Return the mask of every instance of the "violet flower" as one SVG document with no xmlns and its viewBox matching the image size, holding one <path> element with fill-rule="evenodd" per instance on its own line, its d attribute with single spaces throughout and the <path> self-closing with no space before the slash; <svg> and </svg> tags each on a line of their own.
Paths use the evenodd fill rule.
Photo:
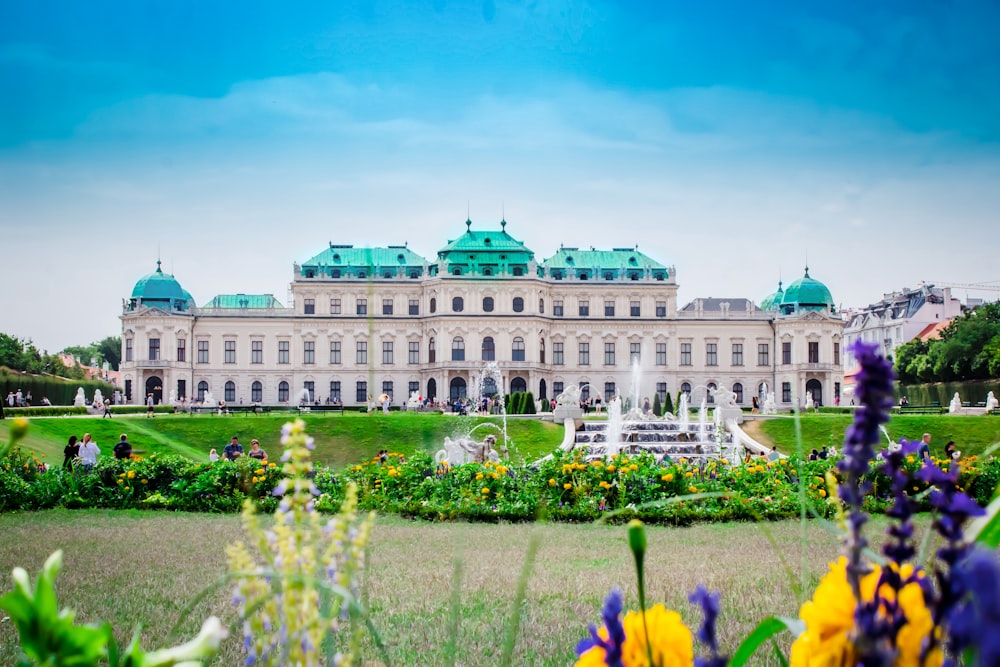
<svg viewBox="0 0 1000 667">
<path fill-rule="evenodd" d="M 622 667 L 622 647 L 626 638 L 621 616 L 623 609 L 623 595 L 619 589 L 613 588 L 605 600 L 602 610 L 602 618 L 604 626 L 608 633 L 608 639 L 604 639 L 599 635 L 597 627 L 593 624 L 589 625 L 590 637 L 583 640 L 577 645 L 576 650 L 577 655 L 581 655 L 595 646 L 605 649 L 605 663 L 610 667 Z"/>
<path fill-rule="evenodd" d="M 704 616 L 702 624 L 697 633 L 698 640 L 709 649 L 709 657 L 695 657 L 695 667 L 725 667 L 728 662 L 727 658 L 719 655 L 716 631 L 716 623 L 720 610 L 720 594 L 716 592 L 710 592 L 704 585 L 699 584 L 695 590 L 688 598 L 691 603 L 701 606 Z"/>
</svg>

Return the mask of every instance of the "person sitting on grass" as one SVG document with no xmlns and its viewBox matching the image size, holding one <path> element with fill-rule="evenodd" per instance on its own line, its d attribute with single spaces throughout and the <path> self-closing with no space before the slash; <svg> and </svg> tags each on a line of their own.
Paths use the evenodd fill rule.
<svg viewBox="0 0 1000 667">
<path fill-rule="evenodd" d="M 129 459 L 132 455 L 132 446 L 127 439 L 127 434 L 121 434 L 119 442 L 113 448 L 114 455 L 116 459 Z"/>
<path fill-rule="evenodd" d="M 239 442 L 237 436 L 233 436 L 230 443 L 224 447 L 223 458 L 229 461 L 234 461 L 243 455 L 243 447 Z"/>
<path fill-rule="evenodd" d="M 255 459 L 262 461 L 267 461 L 267 453 L 262 449 L 261 449 L 259 441 L 256 439 L 251 439 L 251 450 L 248 454 L 249 457 Z"/>
</svg>

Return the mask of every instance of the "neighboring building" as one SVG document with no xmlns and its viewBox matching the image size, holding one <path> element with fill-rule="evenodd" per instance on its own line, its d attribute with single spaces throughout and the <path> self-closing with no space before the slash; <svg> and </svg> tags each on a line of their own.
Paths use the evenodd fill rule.
<svg viewBox="0 0 1000 667">
<path fill-rule="evenodd" d="M 69 354 L 59 353 L 58 358 L 65 368 L 81 367 L 86 378 L 90 380 L 96 379 L 105 381 L 117 387 L 121 387 L 121 375 L 119 371 L 111 370 L 106 361 L 103 368 L 93 365 L 86 365 L 81 360 L 74 356 Z M 97 360 L 91 360 L 93 364 Z"/>
<path fill-rule="evenodd" d="M 883 299 L 862 309 L 850 310 L 845 313 L 846 326 L 844 330 L 845 342 L 848 346 L 844 359 L 845 369 L 849 371 L 857 365 L 849 346 L 857 339 L 879 343 L 883 354 L 888 358 L 892 358 L 897 347 L 919 336 L 925 331 L 946 323 L 963 312 L 963 307 L 960 301 L 952 296 L 949 287 L 938 288 L 931 285 L 923 285 L 915 289 L 904 288 L 900 291 L 884 295 Z"/>
<path fill-rule="evenodd" d="M 747 299 L 698 299 L 678 309 L 676 271 L 629 247 L 602 251 L 563 246 L 549 259 L 538 262 L 533 252 L 508 234 L 503 220 L 499 230 L 474 231 L 466 220 L 466 231 L 428 261 L 405 246 L 365 248 L 333 244 L 294 269 L 289 308 L 270 295 L 218 295 L 199 308 L 174 277 L 159 269 L 138 281 L 122 312 L 122 374 L 127 396 L 135 403 L 151 392 L 159 402 L 168 394 L 200 400 L 207 392 L 228 402 L 296 403 L 340 399 L 345 405 L 364 404 L 370 395 L 389 394 L 398 406 L 413 392 L 442 402 L 470 393 L 488 361 L 499 364 L 504 392 L 531 391 L 536 397 L 553 398 L 571 384 L 581 385 L 584 397 L 630 393 L 633 360 L 641 367 L 641 397 L 686 391 L 697 404 L 712 386 L 730 386 L 744 406 L 766 388 L 785 407 L 811 393 L 818 404 L 832 404 L 842 382 L 841 346 L 843 322 L 835 313 L 828 288 L 806 275 L 760 309 Z"/>
</svg>

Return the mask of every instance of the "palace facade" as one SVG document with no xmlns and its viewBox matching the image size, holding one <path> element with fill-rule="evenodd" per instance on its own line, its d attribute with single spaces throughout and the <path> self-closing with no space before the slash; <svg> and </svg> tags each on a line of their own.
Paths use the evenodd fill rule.
<svg viewBox="0 0 1000 667">
<path fill-rule="evenodd" d="M 841 351 L 844 322 L 837 316 L 829 289 L 808 274 L 756 304 L 748 298 L 704 298 L 679 306 L 676 271 L 632 248 L 600 250 L 563 246 L 543 261 L 506 231 L 506 220 L 493 230 L 474 230 L 468 220 L 465 231 L 428 261 L 405 246 L 362 248 L 332 243 L 316 256 L 294 267 L 288 307 L 269 294 L 221 294 L 199 307 L 175 277 L 157 270 L 139 280 L 123 307 L 121 373 L 127 399 L 140 404 L 151 392 L 156 401 L 213 396 L 230 404 L 324 402 L 336 397 L 346 405 L 365 404 L 369 396 L 387 393 L 398 406 L 414 392 L 441 402 L 471 393 L 489 361 L 499 366 L 503 387 L 486 386 L 507 393 L 530 390 L 538 398 L 553 398 L 571 384 L 581 385 L 583 396 L 629 395 L 635 363 L 640 369 L 642 397 L 685 391 L 696 405 L 718 385 L 731 388 L 740 404 L 751 405 L 752 397 L 773 390 L 778 407 L 787 409 L 810 394 L 816 404 L 833 405 L 843 382 Z"/>
</svg>

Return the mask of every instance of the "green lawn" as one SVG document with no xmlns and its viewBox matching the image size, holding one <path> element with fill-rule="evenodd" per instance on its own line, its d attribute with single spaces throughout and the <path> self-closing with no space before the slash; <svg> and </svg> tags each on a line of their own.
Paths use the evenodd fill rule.
<svg viewBox="0 0 1000 667">
<path fill-rule="evenodd" d="M 220 452 L 235 434 L 247 449 L 251 438 L 257 438 L 272 457 L 281 454 L 280 433 L 283 424 L 293 418 L 293 414 L 280 415 L 229 415 L 161 415 L 149 420 L 143 415 L 105 419 L 86 417 L 57 417 L 33 418 L 24 446 L 47 456 L 48 461 L 61 462 L 63 449 L 70 435 L 81 437 L 87 432 L 91 433 L 105 455 L 109 453 L 122 432 L 127 434 L 135 449 L 151 453 L 175 453 L 197 460 L 207 461 L 209 449 L 215 448 Z M 372 457 L 382 448 L 408 455 L 421 451 L 435 451 L 441 448 L 445 436 L 454 437 L 485 421 L 499 424 L 499 420 L 436 414 L 393 412 L 388 415 L 347 412 L 343 414 L 304 415 L 309 434 L 316 440 L 315 460 L 333 467 L 344 467 Z M 534 419 L 509 418 L 507 427 L 512 444 L 511 458 L 532 460 L 553 451 L 562 440 L 563 426 Z M 0 422 L 0 438 L 6 439 L 9 420 Z M 476 437 L 483 437 L 490 429 L 483 427 L 476 430 Z"/>
<path fill-rule="evenodd" d="M 993 445 L 1000 442 L 1000 417 L 990 416 L 929 415 L 894 415 L 886 428 L 889 436 L 896 440 L 904 437 L 913 440 L 919 440 L 925 432 L 932 434 L 932 452 L 942 457 L 945 444 L 950 440 L 954 440 L 959 450 L 965 455 L 980 454 Z M 802 416 L 799 420 L 806 454 L 812 449 L 833 445 L 840 451 L 847 427 L 851 424 L 853 416 L 840 414 Z M 762 433 L 784 453 L 793 453 L 796 449 L 796 428 L 795 419 L 791 417 L 780 417 L 760 422 Z"/>
<path fill-rule="evenodd" d="M 456 559 L 462 563 L 458 665 L 496 665 L 516 583 L 530 537 L 537 534 L 541 544 L 528 587 L 514 665 L 566 665 L 572 663 L 574 645 L 585 636 L 587 623 L 599 621 L 600 604 L 613 585 L 625 590 L 627 608 L 636 607 L 635 577 L 624 527 L 595 525 L 427 524 L 380 516 L 370 543 L 370 562 L 364 587 L 374 620 L 396 665 L 443 665 L 451 583 Z M 183 606 L 226 571 L 224 546 L 243 537 L 239 517 L 197 514 L 60 510 L 0 515 L 0 593 L 10 590 L 10 569 L 19 564 L 35 576 L 48 554 L 58 548 L 64 549 L 64 567 L 57 586 L 60 604 L 77 609 L 79 621 L 109 620 L 123 642 L 140 623 L 144 647 L 162 647 Z M 685 599 L 699 581 L 723 593 L 719 637 L 723 648 L 731 652 L 740 639 L 769 614 L 796 615 L 800 604 L 782 564 L 798 573 L 799 562 L 806 562 L 805 579 L 810 591 L 838 551 L 837 541 L 816 522 L 807 523 L 800 542 L 800 524 L 790 521 L 760 524 L 713 524 L 684 528 L 650 527 L 646 562 L 648 597 L 680 612 L 687 623 L 696 626 L 701 616 Z M 182 628 L 185 638 L 194 633 L 205 615 L 218 614 L 228 623 L 234 619 L 229 590 L 221 590 L 200 604 Z M 0 623 L 0 665 L 12 664 L 16 641 L 11 623 Z M 217 665 L 242 665 L 239 629 L 225 643 Z M 878 542 L 885 518 L 875 516 L 868 532 Z M 368 646 L 363 664 L 381 664 Z"/>
</svg>

